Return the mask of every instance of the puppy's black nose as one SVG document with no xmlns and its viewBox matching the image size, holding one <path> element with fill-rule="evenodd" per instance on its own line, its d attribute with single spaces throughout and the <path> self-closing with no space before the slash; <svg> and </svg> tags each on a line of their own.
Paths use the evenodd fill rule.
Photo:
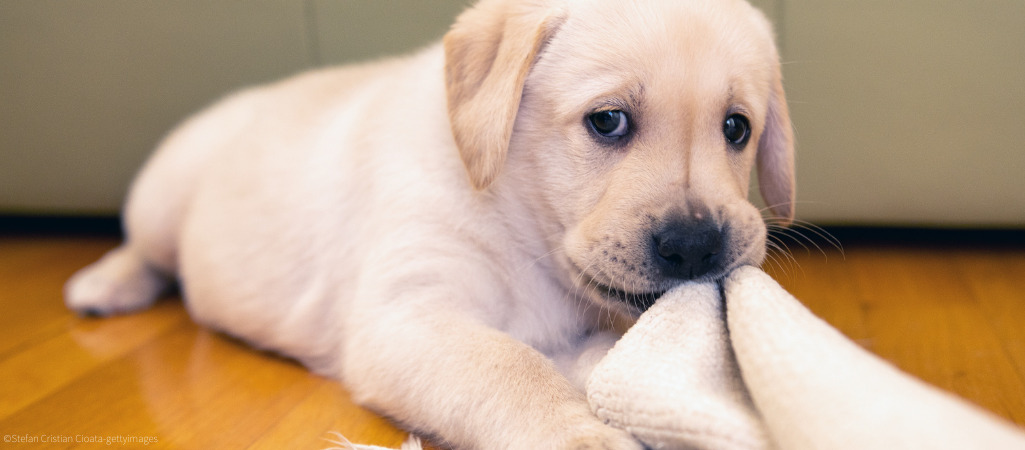
<svg viewBox="0 0 1025 450">
<path fill-rule="evenodd" d="M 670 223 L 660 231 L 654 234 L 653 238 L 654 250 L 654 259 L 662 274 L 667 277 L 685 280 L 697 278 L 719 267 L 723 246 L 723 234 L 712 220 L 699 220 L 697 221 L 675 221 Z"/>
</svg>

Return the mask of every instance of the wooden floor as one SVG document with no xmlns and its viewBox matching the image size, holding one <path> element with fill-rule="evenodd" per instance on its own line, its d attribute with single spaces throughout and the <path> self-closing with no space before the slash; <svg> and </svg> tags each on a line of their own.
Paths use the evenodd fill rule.
<svg viewBox="0 0 1025 450">
<path fill-rule="evenodd" d="M 330 380 L 311 375 L 294 363 L 254 351 L 241 344 L 192 325 L 178 300 L 165 301 L 145 313 L 103 320 L 79 318 L 64 309 L 61 292 L 63 280 L 116 244 L 112 237 L 34 237 L 0 235 L 0 434 L 5 438 L 1 448 L 106 448 L 108 439 L 156 440 L 145 448 L 211 448 L 322 449 L 333 446 L 327 440 L 334 431 L 357 443 L 397 447 L 406 435 L 384 419 L 353 404 L 346 391 Z M 1025 425 L 1025 245 L 966 245 L 883 244 L 857 241 L 845 243 L 844 252 L 828 247 L 806 251 L 796 244 L 792 261 L 778 257 L 765 268 L 818 314 L 861 345 L 932 384 L 954 392 L 1020 425 Z M 12 440 L 35 441 L 13 445 Z"/>
</svg>

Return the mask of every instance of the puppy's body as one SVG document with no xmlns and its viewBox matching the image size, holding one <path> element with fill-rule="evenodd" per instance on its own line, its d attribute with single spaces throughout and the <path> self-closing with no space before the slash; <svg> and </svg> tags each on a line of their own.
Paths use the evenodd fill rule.
<svg viewBox="0 0 1025 450">
<path fill-rule="evenodd" d="M 787 216 L 792 202 L 792 150 L 775 53 L 765 20 L 743 3 L 580 1 L 525 2 L 483 1 L 462 17 L 444 43 L 403 59 L 301 75 L 279 83 L 238 93 L 192 118 L 168 137 L 134 183 L 125 211 L 127 242 L 69 282 L 67 300 L 72 308 L 108 313 L 130 311 L 150 304 L 171 276 L 180 279 L 188 308 L 197 321 L 297 359 L 313 370 L 342 379 L 359 401 L 459 448 L 639 448 L 625 433 L 603 426 L 589 411 L 579 386 L 590 365 L 574 356 L 589 348 L 610 345 L 618 324 L 681 279 L 718 276 L 741 264 L 759 263 L 764 253 L 765 229 L 756 210 L 746 202 L 748 175 L 758 153 L 765 197 Z M 629 114 L 632 135 L 614 141 L 598 134 L 588 118 L 612 108 Z M 750 117 L 752 139 L 744 148 L 728 147 L 722 137 L 722 118 L 741 110 Z M 696 250 L 683 235 L 693 228 L 705 236 Z"/>
<path fill-rule="evenodd" d="M 126 209 L 131 241 L 141 240 L 140 250 L 159 248 L 161 253 L 142 255 L 168 269 L 179 268 L 190 310 L 203 323 L 293 356 L 319 372 L 337 375 L 343 349 L 339 337 L 347 334 L 348 324 L 373 322 L 375 304 L 352 305 L 354 296 L 394 297 L 395 293 L 361 294 L 355 287 L 400 286 L 404 289 L 431 283 L 459 283 L 476 296 L 492 298 L 481 318 L 490 326 L 500 325 L 521 340 L 541 346 L 565 341 L 581 332 L 569 300 L 563 308 L 537 304 L 555 292 L 542 261 L 526 265 L 542 252 L 543 240 L 522 223 L 522 214 L 502 214 L 510 209 L 502 197 L 467 189 L 465 170 L 455 154 L 446 114 L 441 51 L 437 46 L 408 59 L 357 69 L 333 69 L 299 76 L 274 85 L 240 93 L 199 116 L 175 134 L 143 174 Z M 167 208 L 151 198 L 170 199 L 188 209 L 171 235 L 182 236 L 179 243 L 166 243 L 167 229 L 151 235 L 155 210 Z M 180 166 L 184 173 L 167 173 L 165 160 L 193 158 Z M 523 280 L 500 290 L 495 278 Z M 176 146 L 179 140 L 208 142 L 196 147 Z M 533 317 L 509 313 L 512 306 L 525 308 Z M 193 175 L 199 177 L 194 189 L 180 190 Z M 209 142 L 231 133 L 221 146 L 210 147 Z M 472 308 L 451 298 L 453 308 Z M 216 138 L 205 135 L 213 123 Z"/>
</svg>

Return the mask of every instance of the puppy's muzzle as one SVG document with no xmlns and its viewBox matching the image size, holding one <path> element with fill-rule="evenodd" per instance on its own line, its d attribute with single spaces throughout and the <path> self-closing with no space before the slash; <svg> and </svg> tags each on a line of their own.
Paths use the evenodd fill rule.
<svg viewBox="0 0 1025 450">
<path fill-rule="evenodd" d="M 689 218 L 673 220 L 654 233 L 652 239 L 654 263 L 663 277 L 681 280 L 691 280 L 716 271 L 722 268 L 724 241 L 723 233 L 712 218 L 699 219 Z"/>
</svg>

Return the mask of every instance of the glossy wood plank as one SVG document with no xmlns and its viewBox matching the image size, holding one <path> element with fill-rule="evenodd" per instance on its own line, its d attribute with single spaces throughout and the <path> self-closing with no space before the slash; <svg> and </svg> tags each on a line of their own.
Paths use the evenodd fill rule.
<svg viewBox="0 0 1025 450">
<path fill-rule="evenodd" d="M 71 322 L 67 331 L 37 342 L 33 345 L 10 355 L 0 361 L 0 374 L 4 375 L 5 383 L 0 384 L 0 419 L 20 409 L 121 356 L 172 327 L 188 320 L 182 309 L 165 303 L 154 309 L 130 318 L 124 317 L 112 318 L 101 323 L 97 320 L 82 322 Z"/>
<path fill-rule="evenodd" d="M 41 440 L 44 436 L 64 442 L 5 443 L 3 448 L 100 448 L 107 443 L 75 442 L 80 439 L 156 439 L 146 448 L 298 448 L 325 449 L 336 431 L 356 443 L 398 447 L 407 434 L 383 417 L 354 404 L 347 391 L 334 381 L 311 374 L 294 362 L 254 350 L 234 340 L 194 325 L 177 299 L 167 300 L 140 314 L 102 320 L 78 318 L 63 308 L 60 286 L 69 275 L 117 243 L 111 239 L 0 237 L 0 436 Z M 797 244 L 791 257 L 776 256 L 765 268 L 811 309 L 855 341 L 912 374 L 959 395 L 1021 425 L 1025 423 L 1025 250 L 1022 246 L 892 245 L 854 242 L 841 251 L 830 247 L 804 249 Z"/>
<path fill-rule="evenodd" d="M 64 281 L 78 269 L 93 261 L 116 244 L 115 240 L 107 238 L 74 239 L 68 238 L 36 239 L 25 237 L 0 237 L 0 304 L 3 308 L 0 320 L 0 357 L 30 342 L 50 337 L 66 328 L 70 317 L 61 300 Z"/>
</svg>

